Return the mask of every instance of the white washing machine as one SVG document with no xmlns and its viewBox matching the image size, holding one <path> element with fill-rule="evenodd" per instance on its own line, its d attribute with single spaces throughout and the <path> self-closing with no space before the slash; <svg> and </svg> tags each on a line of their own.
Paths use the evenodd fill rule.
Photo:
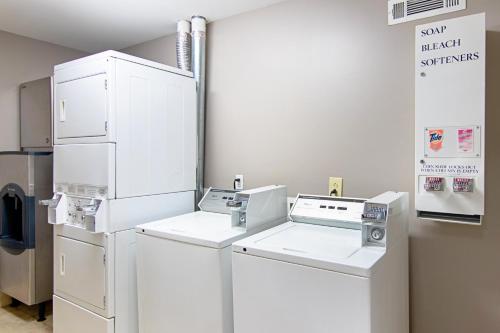
<svg viewBox="0 0 500 333">
<path fill-rule="evenodd" d="M 234 332 L 240 333 L 407 333 L 409 329 L 408 294 L 408 193 L 387 192 L 370 200 L 298 195 L 290 214 L 292 221 L 233 243 Z"/>
<path fill-rule="evenodd" d="M 200 211 L 141 225 L 136 228 L 137 236 L 137 268 L 139 323 L 139 331 L 143 333 L 169 332 L 182 333 L 233 333 L 232 287 L 231 266 L 232 243 L 247 236 L 285 222 L 287 214 L 285 186 L 269 186 L 250 190 L 238 192 L 225 190 L 209 189 L 199 205 Z"/>
</svg>

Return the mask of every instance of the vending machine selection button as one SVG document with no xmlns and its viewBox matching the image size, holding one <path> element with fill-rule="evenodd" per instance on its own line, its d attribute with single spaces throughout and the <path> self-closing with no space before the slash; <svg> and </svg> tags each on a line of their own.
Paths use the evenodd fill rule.
<svg viewBox="0 0 500 333">
<path fill-rule="evenodd" d="M 460 193 L 467 192 L 473 192 L 473 179 L 471 178 L 454 178 L 453 183 L 453 191 L 456 192 Z"/>
<path fill-rule="evenodd" d="M 424 188 L 425 190 L 430 192 L 437 191 L 443 191 L 444 187 L 444 178 L 440 177 L 426 177 L 426 182 L 425 180 Z"/>
</svg>

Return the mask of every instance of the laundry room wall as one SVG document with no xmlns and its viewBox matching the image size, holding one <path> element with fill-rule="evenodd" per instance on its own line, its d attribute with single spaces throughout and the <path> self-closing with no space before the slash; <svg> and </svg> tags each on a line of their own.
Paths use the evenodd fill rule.
<svg viewBox="0 0 500 333">
<path fill-rule="evenodd" d="M 86 53 L 41 41 L 32 39 L 2 31 L 0 31 L 0 63 L 2 63 L 2 70 L 0 77 L 0 151 L 19 150 L 20 146 L 19 101 L 19 95 L 18 90 L 21 83 L 49 76 L 53 73 L 53 66 L 60 63 L 87 55 Z"/>
<path fill-rule="evenodd" d="M 234 174 L 244 174 L 247 187 L 281 183 L 288 185 L 290 197 L 300 192 L 326 194 L 328 176 L 343 176 L 346 196 L 370 197 L 387 190 L 407 191 L 414 195 L 414 28 L 417 24 L 486 11 L 487 17 L 487 164 L 486 215 L 482 226 L 468 226 L 421 221 L 411 218 L 411 324 L 413 333 L 497 333 L 500 328 L 500 213 L 496 208 L 499 196 L 500 140 L 500 0 L 470 0 L 466 11 L 394 26 L 387 26 L 387 0 L 299 0 L 290 1 L 252 12 L 208 24 L 206 159 L 206 186 L 231 187 Z M 175 66 L 175 36 L 169 36 L 129 48 L 123 51 Z"/>
<path fill-rule="evenodd" d="M 136 56 L 150 60 L 155 61 L 176 67 L 176 34 L 172 35 L 169 35 L 150 41 L 129 47 L 120 51 Z"/>
</svg>

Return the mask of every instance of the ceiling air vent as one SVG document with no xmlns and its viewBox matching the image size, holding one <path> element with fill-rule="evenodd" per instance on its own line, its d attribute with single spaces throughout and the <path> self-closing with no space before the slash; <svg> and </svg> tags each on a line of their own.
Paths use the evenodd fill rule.
<svg viewBox="0 0 500 333">
<path fill-rule="evenodd" d="M 452 12 L 466 9 L 466 0 L 388 0 L 388 24 L 391 25 L 415 20 Z"/>
</svg>

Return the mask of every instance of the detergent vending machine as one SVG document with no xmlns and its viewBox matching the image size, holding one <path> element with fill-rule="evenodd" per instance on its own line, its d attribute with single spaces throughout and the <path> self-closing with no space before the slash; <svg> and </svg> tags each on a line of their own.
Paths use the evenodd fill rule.
<svg viewBox="0 0 500 333">
<path fill-rule="evenodd" d="M 428 220 L 479 225 L 484 214 L 485 178 L 485 14 L 479 14 L 416 26 L 415 109 L 415 155 L 416 187 L 415 204 L 418 217 Z"/>
</svg>

